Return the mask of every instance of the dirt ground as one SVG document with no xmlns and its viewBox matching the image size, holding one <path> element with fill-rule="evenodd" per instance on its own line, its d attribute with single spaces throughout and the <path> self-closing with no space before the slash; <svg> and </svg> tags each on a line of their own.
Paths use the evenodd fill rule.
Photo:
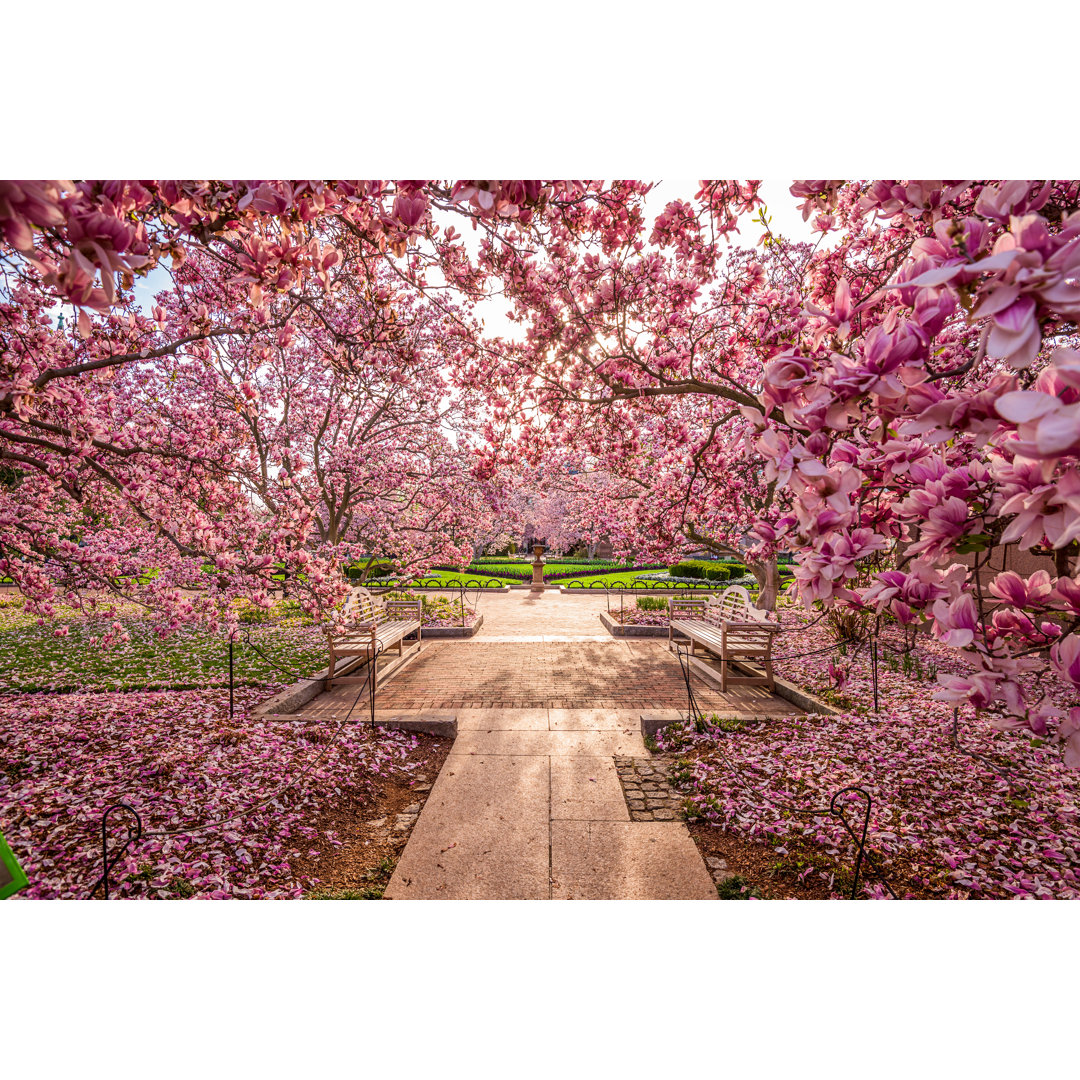
<svg viewBox="0 0 1080 1080">
<path fill-rule="evenodd" d="M 409 815 L 414 824 L 452 746 L 452 740 L 423 733 L 417 736 L 418 744 L 409 754 L 409 759 L 420 763 L 417 773 L 408 784 L 387 780 L 376 791 L 374 800 L 338 808 L 324 815 L 315 823 L 321 834 L 328 830 L 335 830 L 342 845 L 336 848 L 322 836 L 311 845 L 321 853 L 318 859 L 297 860 L 296 868 L 299 875 L 319 879 L 319 886 L 307 892 L 308 899 L 379 899 L 412 829 L 396 830 L 397 816 L 416 807 L 415 812 Z"/>
</svg>

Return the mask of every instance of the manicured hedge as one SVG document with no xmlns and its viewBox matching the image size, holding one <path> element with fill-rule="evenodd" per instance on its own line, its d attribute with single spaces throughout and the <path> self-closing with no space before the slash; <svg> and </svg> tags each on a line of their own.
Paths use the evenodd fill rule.
<svg viewBox="0 0 1080 1080">
<path fill-rule="evenodd" d="M 392 572 L 392 565 L 387 562 L 375 562 L 369 567 L 365 564 L 346 567 L 345 572 L 347 577 L 351 580 L 359 580 L 365 577 L 372 578 L 388 575 Z"/>
<path fill-rule="evenodd" d="M 643 564 L 635 566 L 601 560 L 584 564 L 577 560 L 553 560 L 547 560 L 544 575 L 545 582 L 554 582 L 610 570 L 628 574 L 657 569 L 664 569 L 664 564 Z M 448 567 L 434 567 L 433 569 L 446 570 L 471 576 L 496 576 L 527 582 L 532 580 L 531 565 L 518 562 L 511 563 L 504 560 L 480 560 L 471 564 L 462 571 Z"/>
<path fill-rule="evenodd" d="M 678 577 L 718 581 L 724 581 L 741 577 L 747 573 L 746 567 L 742 564 L 726 561 L 698 560 L 684 560 L 668 568 L 668 573 L 673 577 Z"/>
</svg>

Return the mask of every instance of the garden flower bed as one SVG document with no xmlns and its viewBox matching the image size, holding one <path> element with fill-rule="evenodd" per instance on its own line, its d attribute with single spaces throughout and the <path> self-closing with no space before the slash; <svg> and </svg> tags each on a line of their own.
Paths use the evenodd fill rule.
<svg viewBox="0 0 1080 1080">
<path fill-rule="evenodd" d="M 0 692 L 120 691 L 158 689 L 194 689 L 229 685 L 229 646 L 226 634 L 183 628 L 163 637 L 161 626 L 132 605 L 122 606 L 109 616 L 89 616 L 69 608 L 60 608 L 56 617 L 47 621 L 25 614 L 20 597 L 13 597 L 0 604 Z M 276 613 L 250 609 L 241 610 L 240 636 L 233 644 L 233 670 L 235 685 L 261 686 L 288 676 L 308 675 L 326 665 L 326 641 L 322 630 L 294 612 L 295 605 L 279 605 Z M 99 642 L 109 634 L 114 643 L 104 649 Z"/>
<path fill-rule="evenodd" d="M 415 601 L 419 597 L 421 604 L 421 624 L 424 629 L 464 627 L 471 627 L 477 621 L 478 615 L 476 609 L 467 602 L 463 604 L 460 598 L 452 598 L 414 593 L 406 591 L 396 591 L 385 594 L 385 599 Z"/>
<path fill-rule="evenodd" d="M 824 622 L 809 626 L 806 614 L 786 606 L 780 616 L 787 629 L 775 647 L 776 656 L 830 651 L 777 662 L 777 672 L 846 710 L 835 716 L 800 716 L 744 724 L 713 717 L 698 730 L 686 724 L 658 733 L 658 748 L 679 753 L 677 774 L 690 816 L 769 853 L 769 874 L 827 895 L 846 895 L 851 883 L 855 848 L 837 819 L 826 812 L 834 792 L 851 785 L 862 786 L 873 798 L 867 847 L 899 898 L 1080 898 L 1080 776 L 1063 765 L 1060 745 L 996 728 L 992 715 L 963 716 L 954 743 L 952 706 L 931 700 L 938 684 L 935 675 L 962 671 L 954 655 L 939 643 L 920 635 L 912 652 L 887 651 L 879 664 L 880 714 L 873 714 L 870 648 L 837 645 Z M 889 895 L 871 872 L 859 882 L 862 895 L 880 897 Z M 1059 683 L 1050 692 L 1061 707 L 1078 704 Z M 862 800 L 854 800 L 848 809 L 849 819 L 861 821 Z M 758 866 L 758 884 L 767 895 L 771 884 Z M 884 632 L 883 639 L 899 646 L 897 635 Z"/>
<path fill-rule="evenodd" d="M 343 873 L 336 825 L 353 833 L 385 789 L 403 793 L 444 741 L 384 730 L 373 736 L 365 725 L 259 718 L 250 711 L 289 682 L 326 666 L 324 631 L 283 604 L 271 612 L 243 608 L 240 639 L 234 642 L 235 712 L 229 719 L 228 646 L 224 635 L 183 629 L 163 640 L 156 625 L 134 608 L 121 606 L 105 619 L 66 609 L 42 623 L 25 613 L 19 596 L 0 603 L 0 641 L 5 659 L 0 687 L 0 826 L 31 880 L 26 898 L 77 898 L 86 895 L 101 873 L 100 824 L 103 809 L 122 798 L 139 812 L 146 835 L 117 865 L 110 877 L 115 896 L 160 898 L 207 897 L 271 898 L 300 896 Z M 425 626 L 439 627 L 461 617 L 457 601 L 424 597 Z M 131 819 L 120 811 L 113 817 L 113 836 L 123 837 Z M 106 649 L 93 642 L 111 630 L 115 643 Z M 354 852 L 344 862 L 354 869 L 358 857 Z M 323 865 L 334 867 L 331 878 L 323 878 Z"/>
<path fill-rule="evenodd" d="M 606 614 L 615 622 L 624 626 L 648 626 L 667 627 L 669 619 L 667 611 L 649 610 L 642 610 L 636 607 L 622 609 L 614 608 Z"/>
</svg>

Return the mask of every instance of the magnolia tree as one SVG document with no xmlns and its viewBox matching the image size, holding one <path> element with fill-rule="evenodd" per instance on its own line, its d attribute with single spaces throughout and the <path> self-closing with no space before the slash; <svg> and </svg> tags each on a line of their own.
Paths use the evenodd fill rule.
<svg viewBox="0 0 1080 1080">
<path fill-rule="evenodd" d="M 473 455 L 458 444 L 471 424 L 476 404 L 448 383 L 466 316 L 458 311 L 453 319 L 414 293 L 402 294 L 393 278 L 384 271 L 371 283 L 348 276 L 335 277 L 330 293 L 311 297 L 297 308 L 290 298 L 268 302 L 272 311 L 282 305 L 291 313 L 280 331 L 211 346 L 212 380 L 201 404 L 205 414 L 226 416 L 235 432 L 232 468 L 238 485 L 276 518 L 280 506 L 296 499 L 311 513 L 312 531 L 306 546 L 329 566 L 380 555 L 392 559 L 398 572 L 410 573 L 432 563 L 465 561 L 486 504 L 485 492 L 473 478 Z M 181 289 L 164 300 L 170 310 L 210 302 L 213 268 L 190 266 L 180 273 L 193 286 L 190 297 Z M 229 282 L 217 281 L 216 290 L 229 289 Z M 229 408 L 239 398 L 243 407 Z"/>
<path fill-rule="evenodd" d="M 394 380 L 372 338 L 393 342 L 401 295 L 428 296 L 444 315 L 444 333 L 463 348 L 476 331 L 467 314 L 442 298 L 447 289 L 466 299 L 479 293 L 483 279 L 448 218 L 453 214 L 482 230 L 491 249 L 580 213 L 582 207 L 605 197 L 604 185 L 527 182 L 81 182 L 3 182 L 0 195 L 0 569 L 16 578 L 34 609 L 47 614 L 58 595 L 76 602 L 76 588 L 89 585 L 139 599 L 163 611 L 168 625 L 218 612 L 237 594 L 261 601 L 275 569 L 306 580 L 311 602 L 325 607 L 341 591 L 340 575 L 312 563 L 309 537 L 334 546 L 346 533 L 359 544 L 390 540 L 386 520 L 402 525 L 392 541 L 411 558 L 432 545 L 404 542 L 420 535 L 454 535 L 456 510 L 447 518 L 441 462 L 456 455 L 434 430 L 441 421 L 425 394 L 427 434 L 393 460 L 402 480 L 393 489 L 384 477 L 362 495 L 379 505 L 370 534 L 361 540 L 353 492 L 294 482 L 316 445 L 291 446 L 271 368 L 314 364 L 320 353 L 343 379 L 361 372 Z M 171 275 L 172 285 L 150 317 L 135 303 L 133 282 L 156 268 Z M 333 474 L 359 485 L 366 466 L 334 434 Z M 78 315 L 62 330 L 54 324 L 55 304 L 70 304 Z M 131 540 L 116 546 L 102 522 L 114 523 Z M 338 434 L 350 422 L 336 411 L 329 422 Z M 298 391 L 297 410 L 320 408 Z M 420 355 L 409 351 L 402 376 Z M 207 588 L 193 601 L 190 585 Z M 325 380 L 315 396 L 333 391 Z"/>
<path fill-rule="evenodd" d="M 529 250 L 492 248 L 486 255 L 486 268 L 501 277 L 517 318 L 529 324 L 524 342 L 498 342 L 499 364 L 482 352 L 471 371 L 478 383 L 502 378 L 496 415 L 530 418 L 508 453 L 539 463 L 559 451 L 585 457 L 592 472 L 608 479 L 597 486 L 596 520 L 619 548 L 659 557 L 697 547 L 745 559 L 761 584 L 761 603 L 773 606 L 777 585 L 775 550 L 748 542 L 749 530 L 762 515 L 779 516 L 787 497 L 763 476 L 761 457 L 747 437 L 754 432 L 742 409 L 760 407 L 763 375 L 769 357 L 786 344 L 801 315 L 801 284 L 811 247 L 776 242 L 760 252 L 725 250 L 737 215 L 756 206 L 756 184 L 703 183 L 694 204 L 670 203 L 648 232 L 643 209 L 644 185 L 626 185 L 618 191 L 624 201 L 619 230 L 596 235 L 557 235 L 556 242 Z M 501 431 L 493 424 L 488 436 L 497 448 Z"/>
<path fill-rule="evenodd" d="M 755 250 L 732 250 L 728 239 L 759 203 L 756 183 L 710 181 L 648 222 L 642 182 L 0 183 L 0 564 L 43 612 L 58 592 L 89 581 L 137 594 L 179 622 L 242 592 L 259 598 L 276 566 L 305 577 L 313 603 L 331 603 L 342 582 L 314 550 L 371 543 L 354 528 L 373 506 L 379 541 L 402 545 L 404 530 L 468 543 L 466 516 L 440 502 L 438 472 L 459 446 L 489 445 L 473 474 L 487 486 L 500 469 L 573 453 L 610 488 L 599 516 L 623 548 L 679 539 L 742 551 L 751 528 L 760 567 L 783 547 L 797 553 L 800 594 L 807 604 L 851 607 L 931 632 L 967 659 L 969 675 L 944 678 L 943 697 L 998 712 L 1002 723 L 1045 734 L 1055 722 L 1071 763 L 1080 763 L 1080 709 L 1059 710 L 1046 688 L 1051 676 L 1080 688 L 1080 355 L 1075 338 L 1080 296 L 1080 182 L 803 182 L 791 189 L 825 244 L 793 244 L 766 231 Z M 399 400 L 354 442 L 338 434 L 371 421 L 396 370 L 423 397 L 424 437 L 401 441 Z M 485 340 L 469 305 L 497 286 L 524 330 L 521 341 Z M 152 318 L 133 302 L 133 280 L 159 266 L 173 279 Z M 1025 578 L 999 568 L 1002 549 L 1050 549 L 1053 567 Z M 455 408 L 474 440 L 439 442 L 442 418 Z M 395 466 L 410 480 L 395 487 L 379 469 L 380 451 L 407 445 Z M 451 373 L 460 402 L 423 389 L 424 372 Z M 211 570 L 207 589 L 191 599 L 194 568 Z M 57 302 L 77 310 L 72 326 L 55 327 Z M 393 334 L 398 323 L 416 330 L 417 350 Z M 329 487 L 316 475 L 315 457 L 333 462 Z M 469 249 L 454 224 L 476 228 L 479 244 Z M 285 387 L 301 371 L 314 390 Z M 491 402 L 485 416 L 469 411 L 478 397 Z"/>
<path fill-rule="evenodd" d="M 838 232 L 836 247 L 812 260 L 808 269 L 805 326 L 765 371 L 764 409 L 746 412 L 763 431 L 757 445 L 769 460 L 767 476 L 790 489 L 794 512 L 759 530 L 765 540 L 793 543 L 801 552 L 797 574 L 806 602 L 842 603 L 888 613 L 905 626 L 928 625 L 939 639 L 959 649 L 971 668 L 966 677 L 943 677 L 942 699 L 997 710 L 1002 723 L 1043 735 L 1056 719 L 1069 763 L 1080 766 L 1080 708 L 1057 709 L 1043 684 L 1050 672 L 1080 688 L 1080 583 L 1076 580 L 1080 532 L 1080 355 L 1074 349 L 1080 298 L 1080 182 L 809 182 L 792 188 L 821 230 Z M 1001 550 L 1011 544 L 1025 551 L 1042 545 L 1054 552 L 1054 568 L 1027 577 L 1000 571 Z M 889 552 L 895 565 L 883 571 L 876 565 L 878 552 Z"/>
<path fill-rule="evenodd" d="M 754 186 L 704 184 L 693 203 L 670 203 L 646 239 L 643 221 L 628 209 L 622 234 L 589 244 L 561 236 L 555 245 L 530 251 L 491 249 L 486 266 L 501 277 L 529 330 L 525 343 L 500 343 L 501 363 L 519 377 L 504 381 L 504 411 L 531 411 L 534 421 L 519 441 L 538 458 L 554 444 L 590 447 L 626 484 L 643 484 L 649 471 L 670 534 L 683 519 L 700 535 L 740 528 L 752 507 L 762 557 L 784 546 L 798 553 L 797 575 L 803 602 L 875 612 L 914 629 L 922 627 L 961 652 L 971 675 L 942 678 L 942 698 L 996 711 L 1002 724 L 1044 734 L 1055 720 L 1071 764 L 1080 764 L 1080 709 L 1059 710 L 1045 686 L 1049 674 L 1080 688 L 1080 473 L 1080 355 L 1075 350 L 1076 315 L 1080 304 L 1080 184 L 1073 182 L 808 182 L 791 189 L 828 245 L 794 245 L 766 232 L 758 252 L 719 252 L 718 235 L 730 230 L 732 207 L 753 208 Z M 999 567 L 1008 546 L 1051 549 L 1055 567 L 1024 579 Z M 748 483 L 746 506 L 723 507 L 733 483 Z M 689 400 L 689 406 L 648 405 L 668 399 Z"/>
</svg>

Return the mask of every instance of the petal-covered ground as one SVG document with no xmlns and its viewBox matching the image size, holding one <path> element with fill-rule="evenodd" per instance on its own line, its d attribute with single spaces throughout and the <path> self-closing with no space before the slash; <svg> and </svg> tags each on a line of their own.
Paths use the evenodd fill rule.
<svg viewBox="0 0 1080 1080">
<path fill-rule="evenodd" d="M 679 751 L 685 760 L 678 773 L 692 811 L 717 826 L 773 846 L 776 872 L 821 879 L 839 896 L 850 890 L 855 848 L 838 819 L 827 812 L 832 796 L 846 786 L 859 785 L 873 797 L 867 848 L 898 896 L 957 898 L 1080 897 L 1080 772 L 1063 766 L 1060 745 L 995 729 L 992 716 L 961 715 L 954 740 L 952 707 L 932 700 L 937 674 L 961 670 L 947 648 L 922 635 L 909 653 L 896 633 L 884 635 L 878 666 L 880 713 L 874 713 L 870 646 L 839 648 L 825 623 L 806 626 L 807 616 L 788 607 L 781 614 L 787 629 L 774 647 L 780 675 L 827 698 L 846 711 L 837 716 L 813 715 L 743 725 L 729 721 L 707 724 L 703 732 L 686 725 L 661 733 L 660 748 Z M 847 801 L 847 819 L 860 828 L 865 802 L 856 796 Z M 872 873 L 862 879 L 860 891 L 871 896 L 889 895 Z M 1060 705 L 1077 705 L 1061 685 L 1051 688 Z"/>
<path fill-rule="evenodd" d="M 314 824 L 324 809 L 366 801 L 379 778 L 406 778 L 419 766 L 413 737 L 383 730 L 374 736 L 361 721 L 336 724 L 252 719 L 245 712 L 276 688 L 237 690 L 235 718 L 228 719 L 228 690 L 131 693 L 27 694 L 0 698 L 0 817 L 6 837 L 32 883 L 22 895 L 31 898 L 75 898 L 85 896 L 101 873 L 100 824 L 104 808 L 122 798 L 141 814 L 144 836 L 119 862 L 110 879 L 118 894 L 127 896 L 242 898 L 298 897 L 316 881 L 296 876 L 290 865 L 300 857 L 311 865 L 319 838 Z M 111 836 L 122 837 L 131 819 L 121 811 L 112 817 Z"/>
</svg>

